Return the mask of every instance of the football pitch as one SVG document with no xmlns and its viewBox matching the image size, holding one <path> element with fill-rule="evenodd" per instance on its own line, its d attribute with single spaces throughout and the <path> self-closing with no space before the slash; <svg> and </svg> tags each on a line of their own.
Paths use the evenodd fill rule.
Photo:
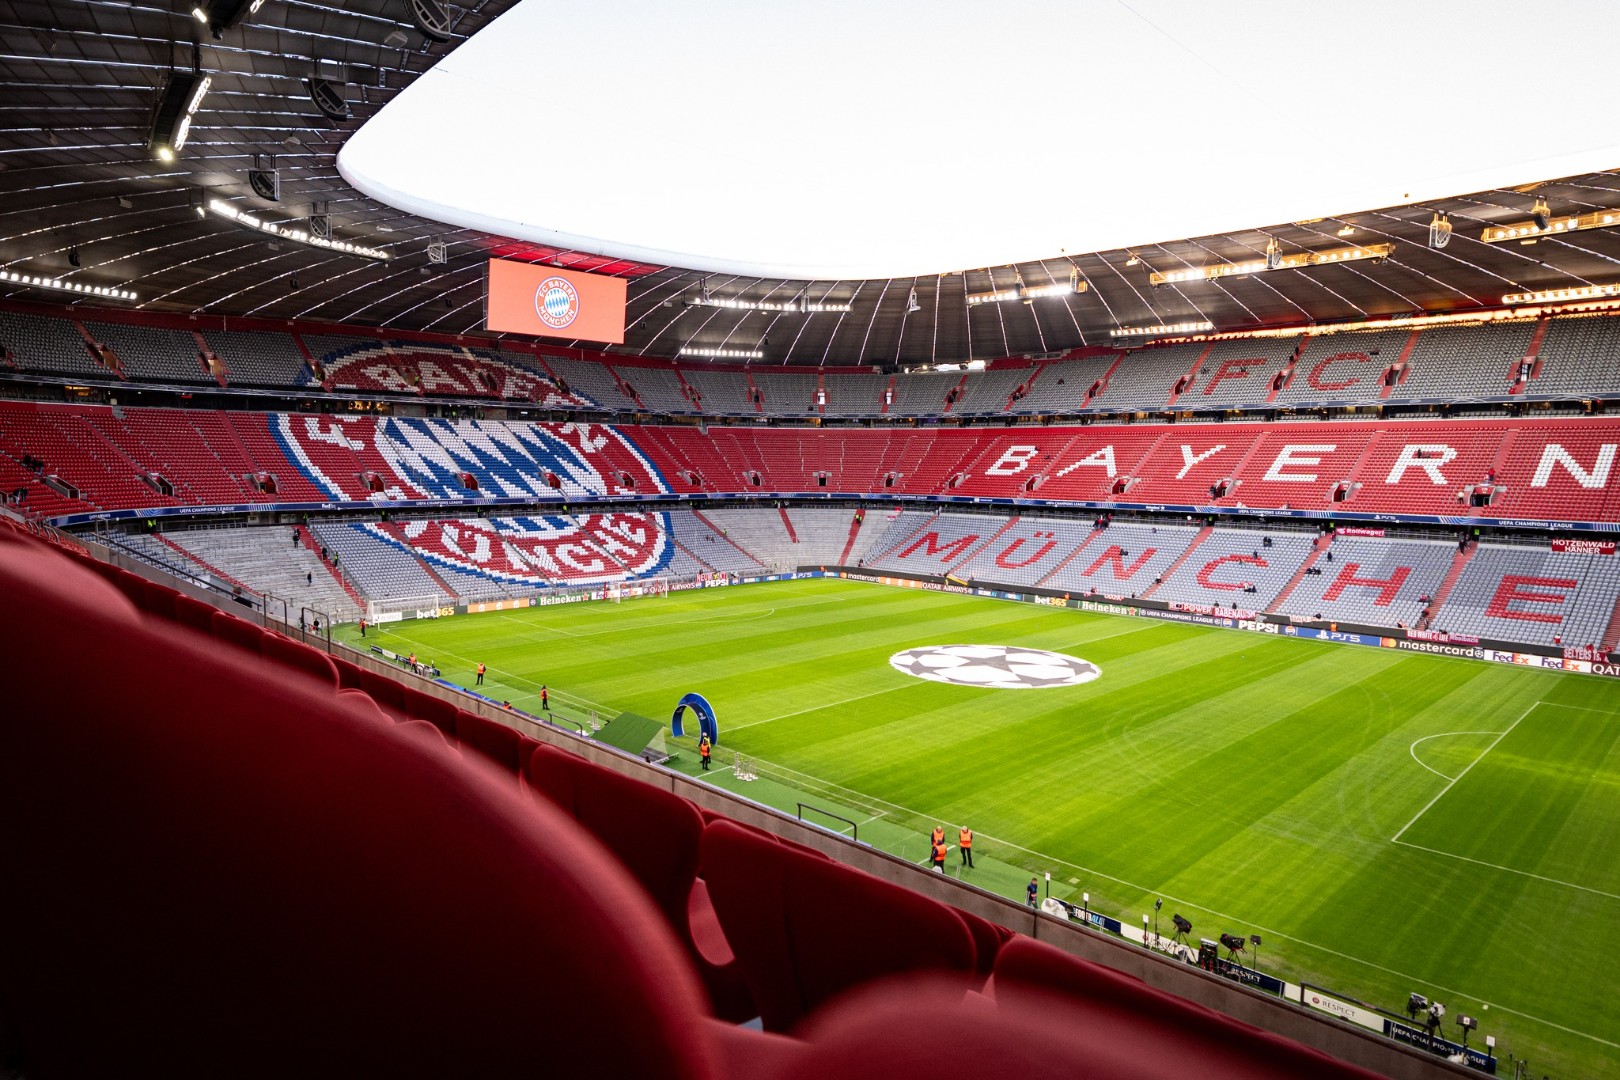
<svg viewBox="0 0 1620 1080">
<path fill-rule="evenodd" d="M 1165 935 L 1174 911 L 1193 921 L 1193 937 L 1262 934 L 1258 967 L 1399 1012 L 1414 990 L 1447 1005 L 1446 1036 L 1462 1013 L 1481 1019 L 1473 1044 L 1496 1035 L 1499 1058 L 1529 1058 L 1536 1076 L 1620 1076 L 1620 982 L 1601 942 L 1620 917 L 1620 681 L 883 586 L 820 579 L 712 589 L 615 604 L 593 602 L 387 625 L 371 641 L 437 662 L 450 682 L 471 686 L 477 662 L 489 665 L 484 693 L 535 713 L 542 681 L 563 718 L 631 711 L 666 721 L 681 695 L 698 691 L 714 705 L 722 734 L 711 782 L 740 793 L 845 832 L 919 862 L 930 826 L 973 826 L 978 870 L 948 864 L 953 875 L 1018 899 L 1029 876 L 1050 873 L 1052 893 L 1136 925 L 1162 896 Z M 1096 664 L 1101 676 L 1080 685 L 1005 690 L 927 681 L 894 669 L 890 655 L 919 646 L 1002 645 L 1058 651 Z M 736 752 L 757 762 L 758 782 L 739 783 L 728 770 Z M 677 769 L 697 769 L 690 739 L 670 741 Z"/>
</svg>

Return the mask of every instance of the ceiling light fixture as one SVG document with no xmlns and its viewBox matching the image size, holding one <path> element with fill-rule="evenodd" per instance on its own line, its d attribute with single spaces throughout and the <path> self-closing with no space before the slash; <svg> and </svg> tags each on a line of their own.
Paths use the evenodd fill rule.
<svg viewBox="0 0 1620 1080">
<path fill-rule="evenodd" d="M 1556 235 L 1569 232 L 1612 227 L 1620 224 L 1620 210 L 1600 210 L 1578 215 L 1562 215 L 1540 219 L 1487 227 L 1482 231 L 1481 240 L 1486 243 L 1498 243 L 1547 235 Z M 1546 205 L 1541 200 L 1538 205 Z"/>
<path fill-rule="evenodd" d="M 106 299 L 137 300 L 137 295 L 133 291 L 108 287 L 91 285 L 84 283 L 34 275 L 23 274 L 11 271 L 0 271 L 0 282 L 34 288 L 41 288 Z"/>
<path fill-rule="evenodd" d="M 1110 331 L 1111 337 L 1154 336 L 1165 336 L 1202 333 L 1213 329 L 1213 323 L 1206 321 L 1190 321 L 1179 323 L 1121 327 Z"/>
<path fill-rule="evenodd" d="M 764 359 L 764 353 L 757 349 L 715 348 L 684 346 L 679 351 L 679 355 L 686 356 L 712 358 L 743 359 Z"/>
<path fill-rule="evenodd" d="M 198 71 L 172 71 L 160 92 L 153 108 L 148 128 L 148 150 L 165 163 L 172 162 L 185 145 L 193 119 L 211 85 L 211 77 Z"/>
<path fill-rule="evenodd" d="M 1356 233 L 1356 229 L 1348 224 L 1344 224 L 1335 234 L 1342 238 L 1350 237 Z"/>
<path fill-rule="evenodd" d="M 1570 302 L 1620 297 L 1620 284 L 1607 284 L 1507 294 L 1502 297 L 1502 303 L 1509 305 Z"/>
<path fill-rule="evenodd" d="M 1066 281 L 1054 281 L 1049 284 L 1037 286 L 1025 286 L 1020 275 L 1018 282 L 1012 288 L 966 294 L 966 303 L 971 307 L 992 303 L 1017 300 L 1029 303 L 1036 299 L 1054 297 L 1061 297 L 1087 291 L 1089 285 L 1079 278 L 1078 269 L 1072 269 Z"/>
<path fill-rule="evenodd" d="M 1308 267 L 1387 258 L 1393 251 L 1393 243 L 1378 244 L 1285 255 L 1278 251 L 1275 267 L 1268 265 L 1269 259 L 1230 263 L 1162 273 L 1158 272 L 1150 273 L 1150 283 L 1155 285 L 1247 275 L 1271 270 L 1300 269 Z"/>
<path fill-rule="evenodd" d="M 1280 243 L 1274 236 L 1268 239 L 1265 251 L 1265 269 L 1270 270 L 1276 270 L 1281 266 L 1283 258 Z"/>
<path fill-rule="evenodd" d="M 208 212 L 214 215 L 272 236 L 305 244 L 310 246 L 363 257 L 379 261 L 388 261 L 392 256 L 381 249 L 340 240 L 318 237 L 308 230 L 291 224 L 268 221 L 237 209 L 221 199 L 209 199 L 206 205 Z"/>
<path fill-rule="evenodd" d="M 919 302 L 915 285 L 910 290 L 908 297 L 906 310 L 908 314 L 921 311 L 921 306 Z"/>
<path fill-rule="evenodd" d="M 698 294 L 685 302 L 688 307 L 707 307 L 740 310 L 753 310 L 802 313 L 839 312 L 850 312 L 853 306 L 846 302 L 815 302 L 807 300 L 802 294 L 788 301 L 749 300 L 733 297 L 712 297 L 708 294 L 706 284 L 701 286 Z"/>
</svg>

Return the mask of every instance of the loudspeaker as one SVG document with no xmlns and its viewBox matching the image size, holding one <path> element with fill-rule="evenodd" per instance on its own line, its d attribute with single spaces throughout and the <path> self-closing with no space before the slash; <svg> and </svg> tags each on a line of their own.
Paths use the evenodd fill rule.
<svg viewBox="0 0 1620 1080">
<path fill-rule="evenodd" d="M 450 18 L 444 7 L 435 0 L 409 0 L 410 14 L 413 24 L 427 37 L 434 41 L 442 43 L 451 41 Z"/>
<path fill-rule="evenodd" d="M 273 202 L 280 202 L 279 170 L 274 168 L 268 169 L 255 168 L 247 170 L 249 183 L 255 195 L 262 199 Z"/>
<path fill-rule="evenodd" d="M 321 113 L 328 118 L 335 121 L 343 121 L 350 118 L 350 112 L 346 100 L 346 83 L 339 81 L 320 78 L 310 78 L 305 81 L 308 92 L 312 100 Z"/>
</svg>

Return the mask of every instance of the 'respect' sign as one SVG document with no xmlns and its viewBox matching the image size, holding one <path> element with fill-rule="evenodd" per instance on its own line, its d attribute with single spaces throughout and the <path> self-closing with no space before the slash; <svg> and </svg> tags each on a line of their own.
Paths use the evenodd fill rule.
<svg viewBox="0 0 1620 1080">
<path fill-rule="evenodd" d="M 623 279 L 507 260 L 491 259 L 488 268 L 486 326 L 490 331 L 618 344 L 624 341 L 627 282 Z"/>
</svg>

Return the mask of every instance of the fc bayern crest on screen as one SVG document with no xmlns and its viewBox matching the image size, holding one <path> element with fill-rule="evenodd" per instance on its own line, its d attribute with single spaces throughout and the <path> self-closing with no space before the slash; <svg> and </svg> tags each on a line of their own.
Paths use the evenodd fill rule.
<svg viewBox="0 0 1620 1080">
<path fill-rule="evenodd" d="M 573 284 L 564 278 L 553 276 L 542 281 L 536 290 L 535 305 L 537 316 L 550 329 L 563 329 L 572 324 L 580 313 L 580 304 L 578 294 Z"/>
<path fill-rule="evenodd" d="M 946 645 L 909 649 L 890 657 L 891 666 L 906 674 L 931 681 L 999 689 L 1021 689 L 1077 685 L 1097 679 L 1102 672 L 1095 664 L 1069 655 L 1031 648 L 988 645 Z"/>
</svg>

